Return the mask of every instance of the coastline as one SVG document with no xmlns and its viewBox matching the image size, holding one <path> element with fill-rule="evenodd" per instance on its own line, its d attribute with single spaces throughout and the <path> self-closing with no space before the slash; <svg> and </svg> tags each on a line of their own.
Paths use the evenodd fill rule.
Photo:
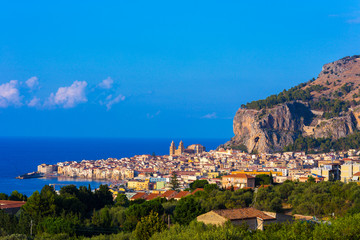
<svg viewBox="0 0 360 240">
<path fill-rule="evenodd" d="M 172 139 L 160 139 L 108 138 L 40 138 L 22 137 L 14 138 L 0 137 L 0 165 L 7 166 L 0 169 L 0 192 L 8 194 L 15 190 L 29 196 L 36 190 L 40 191 L 45 184 L 62 183 L 77 184 L 77 186 L 92 184 L 93 189 L 101 183 L 108 183 L 110 180 L 86 178 L 52 178 L 46 179 L 42 178 L 26 179 L 20 180 L 14 178 L 24 173 L 36 171 L 36 166 L 43 163 L 54 164 L 58 162 L 71 161 L 80 161 L 84 159 L 99 159 L 111 157 L 130 157 L 139 154 L 151 154 L 154 152 L 158 155 L 163 155 L 168 153 L 168 146 Z M 226 138 L 208 139 L 197 138 L 191 139 L 184 139 L 187 143 L 199 142 L 203 144 L 208 149 L 212 149 L 225 142 Z M 178 139 L 174 138 L 175 142 Z"/>
</svg>

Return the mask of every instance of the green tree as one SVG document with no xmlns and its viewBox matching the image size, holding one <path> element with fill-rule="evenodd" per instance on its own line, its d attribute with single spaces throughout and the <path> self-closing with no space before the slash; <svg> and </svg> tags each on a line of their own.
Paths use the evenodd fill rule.
<svg viewBox="0 0 360 240">
<path fill-rule="evenodd" d="M 198 188 L 203 188 L 207 185 L 209 184 L 207 180 L 195 180 L 194 182 L 190 183 L 190 189 L 193 190 L 197 189 Z"/>
<path fill-rule="evenodd" d="M 260 174 L 255 177 L 255 184 L 256 186 L 263 185 L 268 185 L 272 184 L 272 176 L 265 174 Z"/>
<path fill-rule="evenodd" d="M 37 225 L 38 232 L 46 232 L 52 234 L 66 233 L 72 235 L 75 233 L 75 225 L 69 220 L 65 218 L 61 217 L 46 217 Z"/>
<path fill-rule="evenodd" d="M 15 190 L 15 191 L 12 192 L 8 199 L 10 200 L 17 201 L 26 201 L 27 199 L 26 195 L 24 195 Z"/>
<path fill-rule="evenodd" d="M 177 178 L 177 174 L 174 172 L 172 175 L 170 182 L 170 186 L 172 190 L 178 191 L 180 186 L 179 182 Z"/>
<path fill-rule="evenodd" d="M 115 201 L 116 202 L 115 205 L 117 206 L 128 207 L 129 205 L 129 201 L 125 194 L 118 194 Z"/>
<path fill-rule="evenodd" d="M 44 210 L 46 211 L 48 209 L 44 209 L 42 208 L 40 195 L 38 191 L 35 191 L 28 199 L 25 205 L 22 207 L 26 213 L 30 216 L 30 218 L 36 222 L 39 222 L 42 217 L 43 213 Z"/>
<path fill-rule="evenodd" d="M 97 203 L 97 209 L 103 208 L 104 206 L 109 205 L 113 205 L 113 198 L 112 194 L 109 189 L 108 185 L 100 185 L 99 190 L 98 188 L 95 192 L 95 196 Z"/>
<path fill-rule="evenodd" d="M 219 188 L 217 184 L 208 184 L 204 186 L 204 188 L 205 192 L 209 193 L 215 190 L 218 190 Z"/>
<path fill-rule="evenodd" d="M 8 195 L 4 193 L 0 193 L 0 200 L 8 200 Z"/>
<path fill-rule="evenodd" d="M 311 183 L 315 183 L 315 178 L 314 177 L 310 175 L 309 177 L 308 175 L 308 180 L 307 181 Z"/>
<path fill-rule="evenodd" d="M 203 208 L 201 206 L 201 202 L 196 199 L 192 196 L 188 196 L 180 199 L 175 209 L 174 214 L 175 219 L 178 223 L 183 224 L 189 224 L 191 221 L 204 212 Z"/>
<path fill-rule="evenodd" d="M 154 233 L 159 232 L 160 232 L 166 229 L 166 224 L 159 218 L 158 213 L 152 211 L 148 216 L 142 218 L 140 222 L 136 225 L 135 234 L 136 238 L 140 240 L 148 240 Z"/>
<path fill-rule="evenodd" d="M 71 196 L 78 197 L 79 193 L 79 190 L 75 185 L 71 184 L 72 185 L 68 185 L 61 187 L 60 192 L 60 196 Z"/>
</svg>

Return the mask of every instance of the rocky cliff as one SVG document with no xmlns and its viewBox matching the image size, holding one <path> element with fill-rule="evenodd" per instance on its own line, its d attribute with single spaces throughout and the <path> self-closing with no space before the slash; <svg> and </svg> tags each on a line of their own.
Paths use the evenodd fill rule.
<svg viewBox="0 0 360 240">
<path fill-rule="evenodd" d="M 224 145 L 227 147 L 246 146 L 248 152 L 269 152 L 280 151 L 287 145 L 294 143 L 295 139 L 301 135 L 309 137 L 338 139 L 352 133 L 360 128 L 360 102 L 355 102 L 360 95 L 360 60 L 358 56 L 344 58 L 332 63 L 326 64 L 323 68 L 317 79 L 304 85 L 299 89 L 305 91 L 308 87 L 307 93 L 311 93 L 310 98 L 305 101 L 301 100 L 285 101 L 270 107 L 257 107 L 258 109 L 243 107 L 238 110 L 233 121 L 233 128 L 235 136 Z M 351 95 L 351 103 L 349 100 Z"/>
</svg>

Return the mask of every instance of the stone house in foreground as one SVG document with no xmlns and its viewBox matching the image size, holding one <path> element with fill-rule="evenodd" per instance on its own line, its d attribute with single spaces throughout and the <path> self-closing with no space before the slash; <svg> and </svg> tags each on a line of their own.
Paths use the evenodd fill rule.
<svg viewBox="0 0 360 240">
<path fill-rule="evenodd" d="M 251 208 L 231 209 L 213 210 L 207 213 L 201 215 L 197 217 L 197 221 L 207 224 L 222 225 L 228 221 L 235 225 L 248 224 L 249 228 L 254 230 L 258 229 L 259 230 L 263 230 L 264 226 L 265 225 L 276 222 L 276 213 L 266 212 L 261 211 L 250 207 Z"/>
</svg>

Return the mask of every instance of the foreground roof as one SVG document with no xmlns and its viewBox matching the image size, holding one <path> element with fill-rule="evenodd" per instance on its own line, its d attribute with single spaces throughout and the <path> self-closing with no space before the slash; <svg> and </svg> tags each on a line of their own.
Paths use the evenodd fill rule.
<svg viewBox="0 0 360 240">
<path fill-rule="evenodd" d="M 277 219 L 273 217 L 268 215 L 261 211 L 251 207 L 249 208 L 233 209 L 229 209 L 213 210 L 215 213 L 230 220 L 238 220 L 255 218 L 259 218 L 263 220 L 273 220 Z"/>
<path fill-rule="evenodd" d="M 0 200 L 0 209 L 18 208 L 22 207 L 22 206 L 27 203 L 23 201 L 18 201 L 4 200 Z"/>
</svg>

